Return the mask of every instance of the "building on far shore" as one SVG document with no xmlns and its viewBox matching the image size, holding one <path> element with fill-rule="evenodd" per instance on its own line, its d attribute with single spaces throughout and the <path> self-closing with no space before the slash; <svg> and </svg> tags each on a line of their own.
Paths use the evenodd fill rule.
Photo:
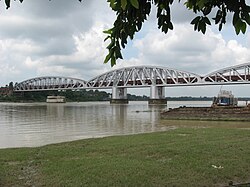
<svg viewBox="0 0 250 187">
<path fill-rule="evenodd" d="M 7 87 L 0 87 L 0 95 L 3 96 L 7 96 L 12 95 L 13 91 L 13 90 L 6 86 Z"/>
</svg>

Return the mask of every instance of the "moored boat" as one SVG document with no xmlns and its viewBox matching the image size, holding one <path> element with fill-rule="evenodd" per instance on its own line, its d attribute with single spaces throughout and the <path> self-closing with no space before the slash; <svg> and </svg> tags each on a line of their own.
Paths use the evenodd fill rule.
<svg viewBox="0 0 250 187">
<path fill-rule="evenodd" d="M 238 99 L 234 97 L 234 96 L 231 91 L 221 90 L 220 91 L 217 97 L 214 97 L 212 106 L 237 106 L 238 104 Z"/>
<path fill-rule="evenodd" d="M 231 91 L 229 91 L 221 90 L 217 97 L 214 97 L 212 107 L 181 107 L 167 110 L 162 112 L 161 114 L 161 118 L 171 120 L 205 120 L 213 120 L 234 121 L 250 121 L 250 105 L 244 106 L 237 106 L 238 104 L 238 99 L 234 97 L 234 96 Z"/>
</svg>

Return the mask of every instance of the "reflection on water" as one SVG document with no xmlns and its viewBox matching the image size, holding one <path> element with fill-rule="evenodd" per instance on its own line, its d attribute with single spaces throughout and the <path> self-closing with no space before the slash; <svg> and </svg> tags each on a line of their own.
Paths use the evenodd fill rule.
<svg viewBox="0 0 250 187">
<path fill-rule="evenodd" d="M 61 104 L 33 103 L 0 103 L 0 148 L 9 147 L 38 146 L 47 144 L 86 138 L 107 136 L 114 135 L 131 134 L 166 130 L 176 128 L 178 124 L 187 125 L 192 122 L 180 121 L 168 121 L 160 120 L 159 115 L 161 110 L 166 109 L 166 106 L 148 105 L 147 102 L 131 102 L 127 105 L 111 105 L 107 102 L 87 102 L 85 103 L 67 103 Z M 169 102 L 168 107 L 173 108 L 181 105 L 190 106 L 209 106 L 211 102 L 182 102 L 181 103 L 177 102 Z M 202 122 L 197 122 L 197 127 Z"/>
</svg>

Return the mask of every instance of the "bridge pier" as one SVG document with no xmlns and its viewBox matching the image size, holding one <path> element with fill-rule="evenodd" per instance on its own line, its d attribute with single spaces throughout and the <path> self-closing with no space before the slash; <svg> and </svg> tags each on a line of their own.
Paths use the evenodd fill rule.
<svg viewBox="0 0 250 187">
<path fill-rule="evenodd" d="M 112 97 L 110 101 L 111 104 L 128 104 L 127 93 L 127 88 L 124 88 L 112 87 Z"/>
<path fill-rule="evenodd" d="M 165 91 L 164 87 L 156 86 L 155 87 L 154 85 L 150 87 L 150 100 L 149 98 L 148 104 L 167 104 L 167 100 L 165 98 Z"/>
</svg>

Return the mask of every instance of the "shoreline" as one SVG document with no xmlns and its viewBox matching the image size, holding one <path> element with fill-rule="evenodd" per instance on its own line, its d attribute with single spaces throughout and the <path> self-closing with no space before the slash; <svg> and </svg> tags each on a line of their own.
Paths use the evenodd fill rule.
<svg viewBox="0 0 250 187">
<path fill-rule="evenodd" d="M 178 120 L 198 120 L 219 121 L 250 121 L 250 106 L 248 105 L 249 106 L 231 107 L 226 106 L 206 107 L 188 107 L 170 108 L 166 111 L 161 112 L 160 117 L 161 115 L 161 119 Z"/>
<path fill-rule="evenodd" d="M 234 184 L 245 183 L 249 184 L 249 178 L 250 162 L 249 153 L 250 139 L 249 132 L 243 129 L 201 128 L 180 128 L 169 131 L 132 135 L 107 137 L 103 138 L 81 140 L 69 142 L 54 144 L 33 148 L 24 148 L 0 149 L 0 186 L 188 186 L 226 186 L 232 181 Z"/>
</svg>

